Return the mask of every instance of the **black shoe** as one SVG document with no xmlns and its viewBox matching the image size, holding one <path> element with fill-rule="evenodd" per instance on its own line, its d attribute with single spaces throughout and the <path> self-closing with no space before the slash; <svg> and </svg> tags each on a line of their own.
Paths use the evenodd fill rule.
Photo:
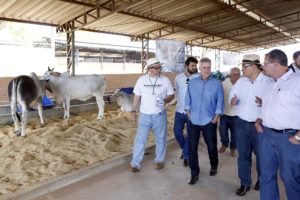
<svg viewBox="0 0 300 200">
<path fill-rule="evenodd" d="M 198 176 L 190 176 L 192 177 L 188 180 L 188 184 L 193 185 L 197 182 L 198 178 Z"/>
<path fill-rule="evenodd" d="M 189 166 L 188 161 L 188 159 L 183 159 L 183 166 L 188 167 Z"/>
<path fill-rule="evenodd" d="M 211 176 L 215 176 L 217 173 L 217 169 L 215 169 L 211 168 L 209 175 Z"/>
<path fill-rule="evenodd" d="M 250 190 L 250 186 L 241 185 L 241 186 L 236 192 L 237 195 L 240 196 L 244 196 L 246 193 L 247 192 Z"/>
<path fill-rule="evenodd" d="M 260 189 L 259 181 L 257 181 L 254 187 L 254 191 L 255 190 L 259 191 Z"/>
</svg>

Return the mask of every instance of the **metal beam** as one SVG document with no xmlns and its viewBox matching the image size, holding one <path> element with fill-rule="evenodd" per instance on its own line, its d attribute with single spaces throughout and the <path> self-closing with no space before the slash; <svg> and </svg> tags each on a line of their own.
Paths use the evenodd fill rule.
<svg viewBox="0 0 300 200">
<path fill-rule="evenodd" d="M 145 73 L 146 72 L 145 67 L 146 69 L 146 62 L 149 58 L 149 34 L 145 34 L 147 35 L 143 38 L 142 39 L 142 46 L 141 57 L 142 69 L 142 73 Z"/>
<path fill-rule="evenodd" d="M 237 4 L 231 8 L 234 13 L 238 13 L 240 16 L 245 17 L 245 18 L 254 22 L 260 22 L 258 23 L 276 32 L 280 33 L 283 37 L 287 37 L 288 38 L 292 37 L 290 33 L 274 29 L 269 26 L 270 24 L 275 26 L 279 26 L 275 24 L 254 11 L 253 11 L 247 7 L 239 3 L 235 0 L 232 0 Z M 215 2 L 216 4 L 220 6 L 225 7 L 231 4 L 228 4 L 220 0 L 209 0 Z M 267 23 L 261 23 L 261 21 L 265 21 Z M 244 9 L 246 11 L 241 11 L 240 9 Z M 258 19 L 254 18 L 254 16 L 258 17 Z M 251 17 L 249 13 L 251 13 L 252 16 Z"/>
<path fill-rule="evenodd" d="M 106 2 L 96 6 L 95 7 L 90 9 L 82 14 L 77 16 L 58 27 L 57 28 L 57 32 L 69 32 L 79 30 L 95 23 L 112 15 L 120 12 L 123 10 L 128 9 L 145 1 L 146 0 L 130 0 L 129 3 L 122 1 L 110 0 Z M 74 20 L 75 24 L 75 25 L 73 29 L 69 28 L 71 27 L 70 25 Z M 103 10 L 110 11 L 103 14 L 102 15 Z"/>
</svg>

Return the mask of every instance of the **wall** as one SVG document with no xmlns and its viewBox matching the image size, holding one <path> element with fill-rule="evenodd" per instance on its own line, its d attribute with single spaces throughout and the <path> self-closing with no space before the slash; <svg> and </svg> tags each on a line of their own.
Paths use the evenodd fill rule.
<svg viewBox="0 0 300 200">
<path fill-rule="evenodd" d="M 106 92 L 109 92 L 114 91 L 118 88 L 123 87 L 121 88 L 130 87 L 134 87 L 137 80 L 141 75 L 142 74 L 106 74 L 102 76 L 104 76 L 107 82 Z M 8 87 L 9 81 L 13 79 L 13 77 L 0 77 L 0 102 L 4 102 L 8 101 L 7 88 Z M 178 73 L 162 73 L 169 78 L 173 85 L 174 85 L 174 81 L 175 77 Z"/>
</svg>

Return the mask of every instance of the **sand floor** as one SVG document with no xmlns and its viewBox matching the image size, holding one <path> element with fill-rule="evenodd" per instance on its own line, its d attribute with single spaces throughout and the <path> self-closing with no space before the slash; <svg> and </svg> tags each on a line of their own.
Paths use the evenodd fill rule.
<svg viewBox="0 0 300 200">
<path fill-rule="evenodd" d="M 28 124 L 26 130 L 27 137 L 23 138 L 15 136 L 13 125 L 0 126 L 0 196 L 6 194 L 35 187 L 48 180 L 62 175 L 103 161 L 119 154 L 126 153 L 132 151 L 137 127 L 137 123 L 131 122 L 130 113 L 122 113 L 118 107 L 111 106 L 105 108 L 104 120 L 97 120 L 97 110 L 76 115 L 71 115 L 69 120 L 64 120 L 60 118 L 45 118 L 46 127 L 42 127 L 39 123 L 39 118 L 28 119 Z M 174 122 L 175 106 L 169 106 L 167 110 L 168 120 L 168 137 L 173 136 L 173 126 Z M 147 145 L 153 144 L 155 141 L 153 133 L 150 133 Z"/>
</svg>

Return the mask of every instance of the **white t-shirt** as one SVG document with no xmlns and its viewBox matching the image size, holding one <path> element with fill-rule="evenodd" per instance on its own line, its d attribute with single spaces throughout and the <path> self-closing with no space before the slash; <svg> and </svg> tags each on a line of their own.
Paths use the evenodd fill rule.
<svg viewBox="0 0 300 200">
<path fill-rule="evenodd" d="M 156 101 L 157 97 L 162 97 L 160 98 L 164 99 L 168 96 L 174 94 L 174 91 L 172 85 L 170 81 L 167 77 L 160 75 L 157 79 L 155 78 L 150 78 L 150 74 L 148 74 L 141 76 L 138 80 L 133 91 L 137 96 L 141 96 L 141 101 L 140 112 L 147 114 L 155 114 L 160 112 L 163 111 L 163 108 L 156 105 Z"/>
</svg>

